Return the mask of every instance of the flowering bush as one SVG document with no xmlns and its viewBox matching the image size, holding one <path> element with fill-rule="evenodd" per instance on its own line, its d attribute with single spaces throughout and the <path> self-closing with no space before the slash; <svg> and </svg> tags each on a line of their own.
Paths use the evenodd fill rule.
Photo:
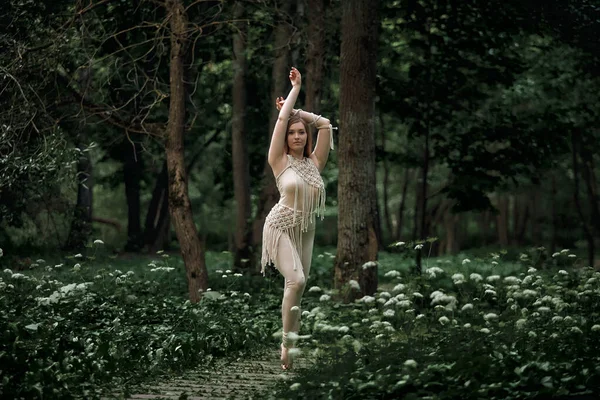
<svg viewBox="0 0 600 400">
<path fill-rule="evenodd" d="M 380 291 L 374 296 L 366 296 L 349 305 L 322 303 L 304 316 L 310 332 L 304 332 L 308 340 L 301 341 L 304 354 L 312 354 L 316 364 L 264 396 L 272 398 L 358 398 L 362 399 L 403 398 L 474 398 L 520 399 L 600 393 L 600 273 L 589 268 L 536 270 L 534 257 L 521 257 L 521 270 L 509 275 L 501 267 L 502 260 L 495 256 L 490 267 L 477 269 L 478 262 L 457 261 L 454 265 L 440 264 L 432 267 L 420 278 L 404 278 L 385 270 L 382 274 L 398 282 L 392 291 Z M 553 258 L 575 259 L 564 253 L 560 253 Z"/>
<path fill-rule="evenodd" d="M 180 263 L 166 258 L 146 265 L 132 264 L 133 269 L 126 272 L 107 265 L 91 267 L 82 257 L 77 257 L 76 268 L 59 264 L 47 265 L 42 261 L 29 273 L 14 273 L 9 269 L 0 272 L 0 367 L 1 371 L 0 398 L 98 398 L 104 389 L 124 388 L 157 375 L 209 363 L 215 357 L 236 354 L 264 348 L 264 344 L 272 341 L 271 334 L 279 325 L 280 294 L 264 291 L 259 302 L 257 296 L 237 290 L 244 285 L 237 276 L 229 271 L 226 278 L 213 278 L 217 288 L 206 295 L 199 304 L 190 304 L 185 295 L 185 274 Z"/>
</svg>

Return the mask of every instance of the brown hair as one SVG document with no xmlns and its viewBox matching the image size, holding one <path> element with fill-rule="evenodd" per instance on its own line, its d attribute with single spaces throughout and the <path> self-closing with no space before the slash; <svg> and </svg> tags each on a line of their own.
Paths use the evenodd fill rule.
<svg viewBox="0 0 600 400">
<path fill-rule="evenodd" d="M 287 143 L 287 134 L 291 126 L 292 125 L 299 122 L 302 123 L 306 131 L 307 139 L 304 149 L 304 157 L 308 157 L 312 154 L 313 148 L 313 142 L 312 133 L 309 127 L 303 119 L 296 115 L 289 117 L 288 123 L 286 129 L 285 152 L 289 154 L 289 149 Z"/>
</svg>

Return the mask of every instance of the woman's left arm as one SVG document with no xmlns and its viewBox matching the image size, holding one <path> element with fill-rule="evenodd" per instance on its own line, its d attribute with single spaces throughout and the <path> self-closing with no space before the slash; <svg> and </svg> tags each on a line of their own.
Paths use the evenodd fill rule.
<svg viewBox="0 0 600 400">
<path fill-rule="evenodd" d="M 318 133 L 315 148 L 311 157 L 317 166 L 319 171 L 323 170 L 327 162 L 330 150 L 333 150 L 333 140 L 332 127 L 330 121 L 322 117 L 318 117 L 315 123 Z"/>
</svg>

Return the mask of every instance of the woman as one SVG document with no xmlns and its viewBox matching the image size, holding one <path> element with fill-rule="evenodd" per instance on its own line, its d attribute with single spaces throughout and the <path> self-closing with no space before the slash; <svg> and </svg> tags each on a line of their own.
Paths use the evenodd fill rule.
<svg viewBox="0 0 600 400">
<path fill-rule="evenodd" d="M 289 75 L 292 88 L 286 100 L 278 98 L 275 106 L 280 110 L 278 119 L 275 125 L 268 154 L 268 161 L 274 173 L 281 198 L 266 218 L 263 234 L 262 269 L 263 275 L 265 266 L 272 263 L 283 276 L 285 281 L 282 305 L 283 338 L 281 346 L 281 365 L 284 370 L 291 368 L 291 361 L 288 350 L 293 347 L 300 327 L 300 304 L 310 270 L 315 230 L 315 215 L 323 218 L 325 203 L 325 190 L 323 181 L 320 175 L 327 161 L 330 148 L 333 149 L 332 127 L 329 120 L 308 112 L 293 109 L 301 86 L 301 74 L 296 68 L 292 68 Z M 312 152 L 312 141 L 309 129 L 309 124 L 314 124 L 318 131 L 317 144 Z"/>
</svg>

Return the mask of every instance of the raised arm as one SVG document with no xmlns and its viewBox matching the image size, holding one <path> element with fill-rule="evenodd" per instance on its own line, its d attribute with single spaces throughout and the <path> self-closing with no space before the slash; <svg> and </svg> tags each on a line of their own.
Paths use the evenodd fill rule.
<svg viewBox="0 0 600 400">
<path fill-rule="evenodd" d="M 287 124 L 292 110 L 295 103 L 301 87 L 301 77 L 300 73 L 296 68 L 292 68 L 289 77 L 292 84 L 292 88 L 283 105 L 280 110 L 278 118 L 276 122 L 271 140 L 268 156 L 268 160 L 269 164 L 272 168 L 275 175 L 285 167 L 285 147 L 287 132 Z"/>
<path fill-rule="evenodd" d="M 315 148 L 311 157 L 321 172 L 323 170 L 327 162 L 330 150 L 333 149 L 333 140 L 332 127 L 330 122 L 328 119 L 321 117 L 317 117 L 315 123 L 318 133 Z"/>
</svg>

